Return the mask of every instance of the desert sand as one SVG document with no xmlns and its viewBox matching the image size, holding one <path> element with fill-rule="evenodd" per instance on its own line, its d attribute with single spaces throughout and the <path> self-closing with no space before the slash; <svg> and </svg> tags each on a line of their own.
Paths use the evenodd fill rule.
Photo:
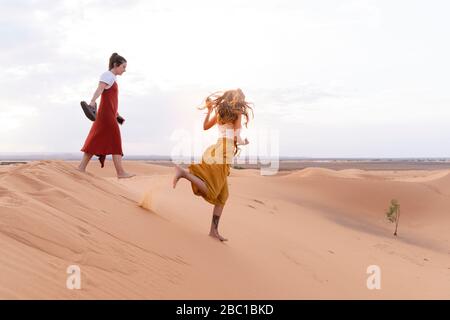
<svg viewBox="0 0 450 320">
<path fill-rule="evenodd" d="M 450 170 L 369 171 L 357 169 L 334 170 L 319 168 L 285 171 L 275 176 L 261 176 L 256 169 L 232 169 L 229 179 L 230 196 L 218 229 L 229 241 L 223 243 L 208 236 L 212 207 L 201 198 L 193 195 L 189 182 L 181 180 L 175 190 L 171 187 L 173 168 L 135 161 L 125 161 L 125 168 L 139 176 L 125 180 L 117 180 L 111 161 L 102 170 L 95 160 L 88 167 L 88 174 L 75 171 L 76 162 L 42 161 L 0 166 L 0 299 L 450 299 Z M 398 237 L 393 236 L 394 225 L 385 219 L 385 213 L 393 197 L 401 203 L 401 214 Z M 367 269 L 371 264 L 381 267 L 381 290 L 369 290 L 366 285 Z M 67 268 L 71 265 L 79 265 L 81 272 L 81 290 L 66 289 Z"/>
</svg>

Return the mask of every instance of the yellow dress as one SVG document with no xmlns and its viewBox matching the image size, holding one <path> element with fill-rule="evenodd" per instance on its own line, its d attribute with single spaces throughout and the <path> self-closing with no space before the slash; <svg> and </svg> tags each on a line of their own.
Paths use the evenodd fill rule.
<svg viewBox="0 0 450 320">
<path fill-rule="evenodd" d="M 230 134 L 226 134 L 225 129 L 228 133 L 232 130 L 230 124 L 226 125 L 219 125 L 219 137 L 216 143 L 208 147 L 203 154 L 201 163 L 197 164 L 191 164 L 188 168 L 190 173 L 196 176 L 205 182 L 208 192 L 206 196 L 202 195 L 195 184 L 191 182 L 191 186 L 194 194 L 202 197 L 208 202 L 214 205 L 219 205 L 224 206 L 229 196 L 228 189 L 227 177 L 230 173 L 230 167 L 232 163 L 235 148 L 234 137 Z"/>
</svg>

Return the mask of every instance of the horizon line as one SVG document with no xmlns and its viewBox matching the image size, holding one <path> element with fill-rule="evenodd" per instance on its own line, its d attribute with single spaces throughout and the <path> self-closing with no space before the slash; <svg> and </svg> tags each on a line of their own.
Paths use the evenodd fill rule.
<svg viewBox="0 0 450 320">
<path fill-rule="evenodd" d="M 286 160 L 302 160 L 306 161 L 323 160 L 389 160 L 419 160 L 442 161 L 450 161 L 450 156 L 417 156 L 413 157 L 409 156 L 386 157 L 374 156 L 348 157 L 327 157 L 305 156 L 293 156 L 281 155 L 278 157 L 266 157 L 250 156 L 240 158 L 242 159 L 260 159 L 262 160 L 277 159 L 281 161 Z M 0 161 L 27 160 L 77 160 L 81 159 L 82 155 L 77 153 L 63 152 L 0 152 Z M 183 160 L 193 159 L 202 157 L 201 155 L 188 157 L 173 157 L 169 155 L 155 155 L 136 154 L 124 156 L 124 160 L 158 160 L 162 161 Z"/>
</svg>

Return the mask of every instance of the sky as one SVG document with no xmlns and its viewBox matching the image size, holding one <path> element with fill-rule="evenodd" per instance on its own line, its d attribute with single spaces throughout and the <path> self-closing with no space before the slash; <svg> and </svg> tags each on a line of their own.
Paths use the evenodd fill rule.
<svg viewBox="0 0 450 320">
<path fill-rule="evenodd" d="M 0 153 L 27 152 L 78 153 L 81 148 L 92 124 L 83 114 L 78 102 L 90 99 L 97 86 L 100 74 L 107 70 L 108 59 L 114 51 L 128 59 L 127 72 L 118 78 L 119 92 L 119 112 L 127 120 L 121 128 L 124 155 L 172 155 L 182 149 L 199 150 L 216 140 L 217 131 L 202 131 L 204 112 L 197 109 L 208 94 L 220 90 L 241 88 L 254 107 L 254 117 L 242 134 L 250 139 L 247 154 L 277 153 L 281 156 L 314 157 L 450 157 L 450 125 L 450 93 L 448 89 L 450 69 L 450 21 L 448 15 L 450 5 L 447 1 L 383 0 L 233 1 L 167 0 L 159 1 L 120 0 L 98 1 L 0 0 L 0 57 L 2 62 L 0 82 Z"/>
</svg>

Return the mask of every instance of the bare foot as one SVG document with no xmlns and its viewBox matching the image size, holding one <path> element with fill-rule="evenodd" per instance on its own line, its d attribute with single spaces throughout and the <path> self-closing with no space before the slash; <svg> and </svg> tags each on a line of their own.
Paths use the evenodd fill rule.
<svg viewBox="0 0 450 320">
<path fill-rule="evenodd" d="M 177 183 L 179 179 L 185 176 L 185 170 L 177 165 L 175 165 L 175 175 L 173 179 L 173 188 L 175 188 Z"/>
<path fill-rule="evenodd" d="M 221 236 L 218 232 L 219 231 L 213 230 L 215 231 L 211 230 L 209 234 L 211 237 L 216 238 L 221 241 L 223 242 L 224 241 L 228 241 L 228 239 Z"/>
<path fill-rule="evenodd" d="M 80 172 L 85 173 L 86 172 L 85 169 L 80 169 L 82 168 L 78 167 L 75 169 Z"/>
<path fill-rule="evenodd" d="M 119 180 L 120 179 L 124 179 L 129 178 L 136 176 L 135 174 L 126 173 L 126 172 L 117 176 Z"/>
</svg>

